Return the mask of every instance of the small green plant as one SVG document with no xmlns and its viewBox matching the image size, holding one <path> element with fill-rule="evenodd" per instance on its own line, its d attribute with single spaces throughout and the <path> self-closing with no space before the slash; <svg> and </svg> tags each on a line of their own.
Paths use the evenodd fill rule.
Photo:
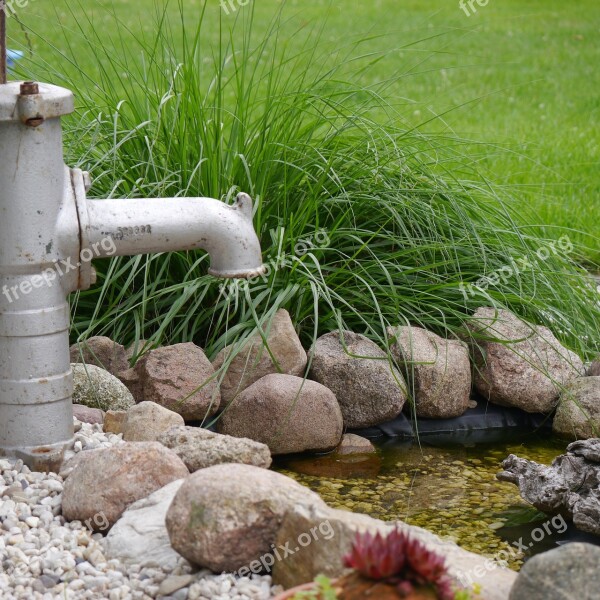
<svg viewBox="0 0 600 600">
<path fill-rule="evenodd" d="M 293 600 L 336 600 L 337 596 L 336 592 L 332 585 L 332 581 L 327 577 L 323 575 L 320 575 L 315 578 L 316 589 L 308 591 L 297 592 L 293 598 Z"/>
</svg>

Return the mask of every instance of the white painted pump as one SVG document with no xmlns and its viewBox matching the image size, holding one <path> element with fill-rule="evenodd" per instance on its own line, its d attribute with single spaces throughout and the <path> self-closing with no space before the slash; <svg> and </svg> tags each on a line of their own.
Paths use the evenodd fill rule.
<svg viewBox="0 0 600 600">
<path fill-rule="evenodd" d="M 252 223 L 252 200 L 245 194 L 239 194 L 233 207 L 209 198 L 141 199 L 133 200 L 86 200 L 89 177 L 83 171 L 66 167 L 63 160 L 61 117 L 73 112 L 73 94 L 68 90 L 54 86 L 29 82 L 0 83 L 0 454 L 18 456 L 35 469 L 56 469 L 62 460 L 64 449 L 73 439 L 72 400 L 72 377 L 69 359 L 69 329 L 70 317 L 67 297 L 72 292 L 89 288 L 95 282 L 91 261 L 81 258 L 198 249 L 205 249 L 211 257 L 210 273 L 219 277 L 252 277 L 263 272 L 260 245 Z"/>
</svg>

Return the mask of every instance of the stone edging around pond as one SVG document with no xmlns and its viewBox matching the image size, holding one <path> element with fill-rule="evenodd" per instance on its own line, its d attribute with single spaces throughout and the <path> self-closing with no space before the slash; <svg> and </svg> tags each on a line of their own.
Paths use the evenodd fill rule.
<svg viewBox="0 0 600 600">
<path fill-rule="evenodd" d="M 64 481 L 62 512 L 66 519 L 89 524 L 90 529 L 108 535 L 100 541 L 105 560 L 116 560 L 125 569 L 132 567 L 143 569 L 159 565 L 166 571 L 177 568 L 178 572 L 189 573 L 191 567 L 235 574 L 235 580 L 267 570 L 271 572 L 274 584 L 287 588 L 312 580 L 319 572 L 335 578 L 344 573 L 342 557 L 348 551 L 357 531 L 389 532 L 394 525 L 367 516 L 329 508 L 317 494 L 282 474 L 248 464 L 217 464 L 186 475 L 182 455 L 155 442 L 123 442 L 116 436 L 109 436 L 112 445 L 83 447 L 83 451 L 71 453 L 60 474 Z M 482 597 L 490 600 L 506 600 L 517 574 L 420 528 L 398 522 L 400 527 L 445 558 L 451 575 L 459 585 L 482 585 Z M 85 424 L 77 440 L 92 439 L 100 427 Z"/>
<path fill-rule="evenodd" d="M 258 333 L 240 349 L 224 348 L 211 364 L 200 348 L 192 343 L 149 349 L 130 370 L 126 368 L 133 353 L 107 338 L 92 338 L 84 345 L 71 347 L 73 362 L 84 361 L 88 364 L 75 366 L 75 402 L 104 410 L 124 410 L 146 399 L 179 413 L 186 422 L 203 421 L 220 413 L 217 426 L 222 433 L 266 443 L 274 454 L 331 450 L 340 442 L 343 430 L 368 428 L 390 422 L 408 409 L 419 419 L 450 419 L 464 414 L 475 402 L 469 397 L 473 389 L 488 402 L 533 413 L 551 413 L 559 406 L 554 422 L 555 433 L 575 439 L 593 436 L 593 426 L 600 427 L 600 360 L 590 365 L 587 378 L 581 359 L 563 347 L 547 328 L 528 324 L 508 311 L 482 307 L 465 323 L 477 343 L 444 339 L 419 327 L 388 328 L 390 351 L 399 370 L 389 362 L 388 355 L 366 336 L 349 332 L 333 332 L 320 337 L 306 355 L 286 310 L 278 310 L 267 329 L 268 353 Z M 303 380 L 309 354 L 311 358 L 308 380 Z M 125 385 L 100 368 L 101 364 Z M 414 408 L 407 403 L 409 395 L 414 401 Z"/>
</svg>

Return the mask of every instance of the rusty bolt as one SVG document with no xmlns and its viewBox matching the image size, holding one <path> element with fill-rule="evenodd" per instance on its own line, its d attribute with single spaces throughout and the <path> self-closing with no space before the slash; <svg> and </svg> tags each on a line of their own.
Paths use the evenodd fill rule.
<svg viewBox="0 0 600 600">
<path fill-rule="evenodd" d="M 34 95 L 39 94 L 39 88 L 38 84 L 32 81 L 26 81 L 21 84 L 20 89 L 20 95 Z"/>
</svg>

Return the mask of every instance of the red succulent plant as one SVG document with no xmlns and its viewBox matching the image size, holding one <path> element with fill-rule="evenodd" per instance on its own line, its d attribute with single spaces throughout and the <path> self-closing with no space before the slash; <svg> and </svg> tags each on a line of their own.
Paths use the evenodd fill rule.
<svg viewBox="0 0 600 600">
<path fill-rule="evenodd" d="M 408 595 L 416 586 L 432 586 L 441 600 L 454 600 L 454 592 L 451 579 L 448 573 L 444 558 L 432 551 L 428 550 L 422 542 L 411 538 L 397 527 L 384 537 L 380 532 L 374 535 L 368 532 L 356 535 L 351 551 L 344 559 L 345 566 L 353 569 L 366 578 L 378 581 L 383 581 L 395 585 L 399 592 Z"/>
</svg>

